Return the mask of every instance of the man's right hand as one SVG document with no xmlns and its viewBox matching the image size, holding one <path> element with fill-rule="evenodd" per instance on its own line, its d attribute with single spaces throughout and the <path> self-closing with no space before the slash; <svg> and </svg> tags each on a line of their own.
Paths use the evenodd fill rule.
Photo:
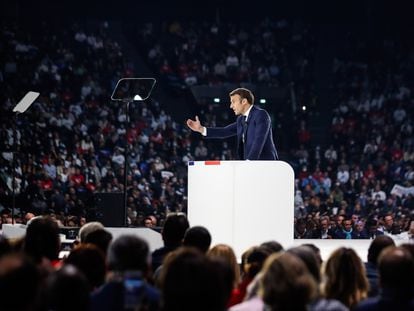
<svg viewBox="0 0 414 311">
<path fill-rule="evenodd" d="M 204 128 L 201 124 L 199 120 L 198 116 L 195 116 L 195 120 L 188 119 L 186 122 L 187 126 L 192 130 L 200 133 L 201 135 L 203 132 Z"/>
</svg>

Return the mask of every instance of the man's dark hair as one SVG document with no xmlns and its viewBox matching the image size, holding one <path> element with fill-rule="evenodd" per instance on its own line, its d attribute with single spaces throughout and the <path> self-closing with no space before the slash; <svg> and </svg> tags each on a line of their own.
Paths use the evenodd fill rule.
<svg viewBox="0 0 414 311">
<path fill-rule="evenodd" d="M 64 265 L 61 269 L 54 272 L 47 278 L 45 289 L 45 301 L 47 310 L 66 311 L 76 310 L 83 311 L 88 311 L 90 302 L 88 282 L 84 275 L 74 266 L 70 265 Z"/>
<path fill-rule="evenodd" d="M 229 96 L 239 95 L 241 98 L 241 99 L 245 98 L 249 103 L 249 104 L 253 105 L 254 103 L 254 97 L 251 91 L 245 88 L 237 88 L 229 93 Z"/>
<path fill-rule="evenodd" d="M 377 261 L 380 254 L 382 250 L 383 250 L 387 247 L 391 246 L 395 246 L 395 244 L 394 240 L 390 237 L 386 235 L 380 235 L 375 238 L 371 243 L 368 250 L 367 261 L 375 265 L 377 265 Z"/>
<path fill-rule="evenodd" d="M 210 247 L 211 243 L 211 235 L 209 231 L 204 227 L 200 226 L 194 226 L 196 227 L 192 227 L 187 230 L 184 236 L 183 245 L 186 246 L 190 247 L 194 247 L 200 250 L 201 252 L 206 253 Z"/>
<path fill-rule="evenodd" d="M 318 260 L 319 265 L 321 265 L 323 261 L 321 255 L 320 248 L 315 245 L 316 244 L 310 243 L 305 243 L 301 245 L 304 246 L 308 247 L 313 251 L 315 255 Z"/>
<path fill-rule="evenodd" d="M 105 280 L 106 270 L 106 259 L 104 253 L 96 246 L 92 244 L 86 244 L 82 243 L 70 252 L 69 256 L 65 259 L 64 263 L 73 265 L 81 271 L 87 279 L 91 290 L 97 288 L 103 284 Z"/>
<path fill-rule="evenodd" d="M 41 262 L 42 258 L 44 257 L 50 260 L 57 260 L 60 250 L 60 245 L 59 227 L 55 221 L 48 217 L 36 217 L 38 218 L 33 218 L 27 228 L 26 233 L 24 240 L 24 252 L 30 256 L 37 263 Z"/>
<path fill-rule="evenodd" d="M 181 213 L 175 213 L 167 216 L 164 226 L 162 230 L 162 235 L 165 246 L 172 247 L 177 247 L 181 245 L 186 231 L 189 227 L 189 223 L 185 214 Z"/>
<path fill-rule="evenodd" d="M 279 242 L 275 241 L 266 241 L 268 242 L 264 242 L 259 246 L 266 248 L 272 253 L 277 253 L 283 250 L 283 247 Z"/>
<path fill-rule="evenodd" d="M 272 252 L 271 252 L 269 248 L 261 246 L 257 247 L 254 247 L 246 254 L 245 263 L 249 265 L 247 271 L 245 271 L 248 276 L 253 279 L 261 270 L 263 266 L 265 261 Z"/>
<path fill-rule="evenodd" d="M 0 237 L 0 258 L 4 255 L 10 254 L 9 253 L 12 251 L 12 247 L 9 242 L 5 237 L 1 236 Z"/>
<path fill-rule="evenodd" d="M 412 295 L 412 291 L 414 287 L 413 279 L 414 277 L 414 261 L 409 251 L 401 247 L 389 247 L 381 253 L 378 259 L 378 269 L 382 288 L 387 288 L 397 292 L 402 295 L 405 293 Z"/>
<path fill-rule="evenodd" d="M 106 256 L 109 245 L 112 240 L 112 234 L 108 231 L 104 229 L 98 229 L 85 236 L 84 243 L 87 243 L 95 245 L 96 245 Z"/>
<path fill-rule="evenodd" d="M 318 284 L 321 280 L 320 269 L 320 263 L 318 258 L 314 251 L 308 246 L 300 245 L 302 246 L 295 247 L 288 250 L 286 251 L 296 256 L 302 260 L 305 264 L 307 267 L 309 271 L 315 279 Z"/>
<path fill-rule="evenodd" d="M 15 311 L 31 310 L 33 306 L 38 302 L 39 295 L 40 274 L 33 261 L 22 254 L 10 253 L 0 258 L 0 279 L 0 292 L 3 298 L 0 309 L 4 311 L 12 310 Z"/>
<path fill-rule="evenodd" d="M 108 252 L 108 265 L 110 270 L 115 271 L 123 272 L 128 271 L 142 271 L 143 273 L 147 272 L 148 267 L 148 263 L 149 249 L 147 242 L 140 238 L 136 236 L 132 235 L 122 235 L 112 242 L 109 247 Z"/>
<path fill-rule="evenodd" d="M 161 282 L 164 306 L 163 311 L 188 311 L 192 310 L 207 311 L 224 311 L 231 292 L 233 279 L 231 269 L 228 265 L 217 260 L 212 260 L 194 248 L 187 248 L 183 247 L 178 249 L 168 257 L 167 257 L 163 267 Z"/>
</svg>

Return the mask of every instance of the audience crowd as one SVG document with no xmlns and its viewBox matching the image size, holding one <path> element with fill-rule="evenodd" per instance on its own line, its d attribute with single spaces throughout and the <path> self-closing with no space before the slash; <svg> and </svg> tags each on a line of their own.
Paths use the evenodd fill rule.
<svg viewBox="0 0 414 311">
<path fill-rule="evenodd" d="M 191 227 L 185 215 L 187 207 L 187 165 L 189 161 L 210 159 L 233 160 L 232 142 L 208 144 L 166 114 L 161 103 L 153 99 L 132 107 L 128 125 L 124 105 L 108 100 L 118 78 L 135 76 L 135 67 L 124 56 L 122 47 L 109 36 L 108 23 L 87 27 L 76 24 L 69 27 L 56 27 L 40 22 L 31 28 L 2 23 L 0 37 L 0 121 L 0 225 L 14 222 L 27 224 L 24 237 L 10 240 L 0 235 L 0 274 L 1 310 L 161 310 L 165 311 L 317 310 L 414 310 L 414 214 L 413 167 L 414 155 L 412 127 L 413 109 L 411 68 L 413 57 L 393 40 L 384 40 L 381 53 L 374 59 L 336 59 L 333 65 L 332 87 L 337 99 L 331 126 L 329 146 L 314 146 L 305 120 L 298 125 L 298 147 L 285 159 L 295 168 L 295 239 L 372 239 L 365 263 L 352 248 L 338 247 L 324 263 L 317 247 L 309 243 L 285 250 L 277 241 L 265 241 L 244 251 L 239 264 L 231 245 L 211 245 L 212 238 L 207 227 Z M 176 21 L 158 26 L 147 24 L 137 35 L 150 65 L 174 86 L 187 87 L 198 84 L 249 83 L 286 87 L 293 81 L 297 82 L 303 96 L 312 86 L 310 79 L 314 45 L 310 31 L 303 25 L 266 19 L 254 26 L 231 23 L 199 23 Z M 114 239 L 101 223 L 92 220 L 96 218 L 94 195 L 99 192 L 122 192 L 127 192 L 127 217 L 129 226 L 162 227 L 163 247 L 151 251 L 146 241 L 135 235 L 123 235 Z M 14 117 L 10 111 L 27 90 L 41 90 L 41 95 L 26 113 Z M 65 227 L 81 227 L 77 238 L 64 253 L 59 229 Z M 232 119 L 229 111 L 217 116 L 208 105 L 203 114 L 206 124 L 213 125 Z M 128 161 L 127 186 L 124 190 L 124 163 Z M 14 150 L 16 154 L 15 179 L 12 164 Z M 368 48 L 356 43 L 360 52 Z M 13 187 L 16 195 L 14 211 Z"/>
<path fill-rule="evenodd" d="M 32 216 L 48 214 L 63 226 L 80 226 L 96 217 L 95 192 L 124 192 L 124 165 L 127 160 L 127 213 L 129 226 L 162 226 L 168 212 L 187 212 L 187 161 L 212 159 L 229 160 L 235 159 L 233 141 L 206 142 L 172 119 L 155 98 L 130 108 L 130 123 L 126 124 L 125 106 L 109 100 L 111 91 L 119 78 L 134 76 L 135 68 L 123 55 L 122 47 L 108 35 L 109 23 L 103 23 L 92 29 L 77 24 L 61 29 L 42 23 L 30 30 L 4 23 L 1 33 L 2 71 L 0 77 L 2 83 L 0 145 L 0 203 L 1 223 L 11 223 L 13 211 L 17 222 L 26 223 Z M 378 235 L 387 234 L 404 239 L 411 237 L 414 228 L 410 228 L 413 208 L 413 154 L 411 78 L 408 70 L 413 66 L 404 49 L 391 40 L 384 40 L 383 54 L 372 60 L 334 59 L 332 87 L 337 99 L 328 146 L 314 146 L 305 121 L 299 122 L 297 142 L 301 145 L 282 160 L 290 162 L 296 173 L 295 218 L 295 238 L 373 238 Z M 170 70 L 185 80 L 190 73 L 197 76 L 195 84 L 239 83 L 244 82 L 282 86 L 296 80 L 311 88 L 309 62 L 314 61 L 312 33 L 303 25 L 282 20 L 276 21 L 265 19 L 255 27 L 243 27 L 236 23 L 211 23 L 171 22 L 158 26 L 146 24 L 137 35 L 141 39 L 143 52 L 148 53 L 148 62 L 161 73 L 163 64 L 172 62 Z M 11 111 L 16 102 L 30 89 L 43 90 L 28 112 L 15 118 Z M 232 119 L 230 111 L 215 113 L 213 105 L 202 108 L 204 123 L 213 126 Z M 16 209 L 12 211 L 12 157 L 17 148 L 15 176 Z M 264 80 L 259 79 L 258 70 L 262 67 L 271 72 L 272 65 L 278 67 L 278 74 Z M 226 75 L 217 75 L 213 69 L 221 62 L 225 64 Z M 238 77 L 240 73 L 244 63 L 249 76 Z M 228 59 L 238 59 L 239 65 L 234 67 Z M 258 53 L 269 49 L 275 53 Z M 306 47 L 307 54 L 299 53 Z M 16 140 L 13 130 L 16 125 Z"/>
<path fill-rule="evenodd" d="M 10 25 L 3 26 L 1 34 L 2 50 L 5 62 L 2 74 L 2 93 L 0 142 L 1 146 L 0 169 L 0 206 L 3 223 L 11 223 L 12 191 L 12 151 L 17 148 L 15 185 L 16 199 L 16 222 L 24 222 L 25 214 L 52 214 L 64 226 L 79 226 L 87 218 L 93 218 L 94 210 L 93 194 L 97 192 L 124 192 L 124 175 L 125 151 L 127 152 L 128 170 L 127 192 L 128 224 L 135 226 L 143 225 L 148 216 L 154 226 L 160 226 L 168 211 L 186 211 L 186 164 L 191 158 L 191 144 L 189 132 L 166 115 L 157 101 L 153 100 L 131 107 L 129 125 L 125 124 L 126 117 L 124 105 L 109 100 L 111 91 L 119 78 L 133 76 L 134 70 L 132 65 L 125 60 L 120 45 L 107 36 L 107 24 L 100 25 L 99 29 L 88 32 L 77 25 L 59 32 L 42 23 L 36 33 Z M 10 111 L 24 93 L 16 94 L 16 90 L 41 90 L 41 94 L 28 111 L 15 119 Z M 12 131 L 16 124 L 16 142 Z"/>
<path fill-rule="evenodd" d="M 370 55 L 368 46 L 360 41 L 352 45 L 358 58 L 351 56 L 347 59 L 335 59 L 333 65 L 333 78 L 332 85 L 336 98 L 336 103 L 331 124 L 329 146 L 325 148 L 318 146 L 312 148 L 305 142 L 295 151 L 293 165 L 297 171 L 295 205 L 295 238 L 343 238 L 350 239 L 373 238 L 378 235 L 387 234 L 404 239 L 414 231 L 409 225 L 414 218 L 414 170 L 414 138 L 412 128 L 414 105 L 411 89 L 414 81 L 410 72 L 414 64 L 410 56 L 414 50 L 398 44 L 396 40 L 385 39 L 376 58 L 361 59 L 361 55 Z"/>
<path fill-rule="evenodd" d="M 310 82 L 313 57 L 314 40 L 307 26 L 300 21 L 289 21 L 285 19 L 275 19 L 267 18 L 257 21 L 253 19 L 241 22 L 219 21 L 206 20 L 202 22 L 180 19 L 164 22 L 160 24 L 151 23 L 135 26 L 136 30 L 134 36 L 151 66 L 171 87 L 184 88 L 196 85 L 220 85 L 224 83 L 252 83 L 256 85 L 285 86 L 294 81 L 299 83 Z"/>
<path fill-rule="evenodd" d="M 167 216 L 162 234 L 164 246 L 151 252 L 148 243 L 137 235 L 121 235 L 116 238 L 98 222 L 89 222 L 82 227 L 77 240 L 68 251 L 60 252 L 59 222 L 49 216 L 37 216 L 29 221 L 25 235 L 21 238 L 9 239 L 0 238 L 0 289 L 5 298 L 0 305 L 2 310 L 143 310 L 181 311 L 200 310 L 210 311 L 273 310 L 391 310 L 414 310 L 414 250 L 412 242 L 397 246 L 391 237 L 384 235 L 378 236 L 371 241 L 366 262 L 351 248 L 339 247 L 323 262 L 319 250 L 313 243 L 286 249 L 276 241 L 268 241 L 245 250 L 239 265 L 234 251 L 230 245 L 223 244 L 211 245 L 212 238 L 208 229 L 200 226 L 191 227 L 184 213 L 171 213 Z"/>
</svg>

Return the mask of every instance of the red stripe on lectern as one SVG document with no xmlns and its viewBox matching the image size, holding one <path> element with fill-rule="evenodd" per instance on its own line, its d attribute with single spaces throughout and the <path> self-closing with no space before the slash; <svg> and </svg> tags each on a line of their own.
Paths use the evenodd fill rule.
<svg viewBox="0 0 414 311">
<path fill-rule="evenodd" d="M 220 161 L 205 161 L 205 165 L 220 165 Z"/>
</svg>

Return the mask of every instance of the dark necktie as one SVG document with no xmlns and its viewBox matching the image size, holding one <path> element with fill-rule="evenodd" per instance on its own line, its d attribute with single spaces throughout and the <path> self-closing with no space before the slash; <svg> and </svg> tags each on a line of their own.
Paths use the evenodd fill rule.
<svg viewBox="0 0 414 311">
<path fill-rule="evenodd" d="M 241 140 L 238 144 L 238 151 L 239 159 L 244 160 L 245 158 L 245 154 L 244 156 L 245 150 L 245 140 L 247 128 L 246 116 L 242 116 L 241 120 L 242 130 Z"/>
<path fill-rule="evenodd" d="M 244 116 L 243 115 L 242 123 L 243 129 L 242 138 L 243 144 L 245 143 L 247 131 L 247 123 L 246 118 L 248 117 Z"/>
</svg>

